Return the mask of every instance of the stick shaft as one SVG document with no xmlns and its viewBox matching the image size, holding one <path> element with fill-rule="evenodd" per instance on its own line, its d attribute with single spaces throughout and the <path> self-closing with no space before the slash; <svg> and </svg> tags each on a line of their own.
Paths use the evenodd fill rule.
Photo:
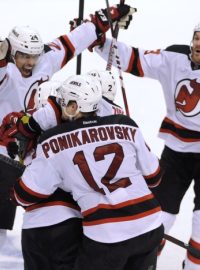
<svg viewBox="0 0 200 270">
<path fill-rule="evenodd" d="M 125 110 L 127 116 L 130 116 L 127 99 L 124 84 L 121 66 L 120 59 L 118 51 L 117 42 L 117 38 L 119 30 L 119 28 L 117 24 L 116 24 L 114 29 L 113 25 L 112 20 L 111 18 L 109 2 L 110 1 L 106 0 L 106 3 L 108 15 L 108 20 L 110 25 L 112 37 L 111 47 L 110 48 L 106 70 L 111 70 L 113 59 L 113 55 L 115 56 L 118 72 L 119 76 L 120 84 L 122 92 L 123 99 Z M 120 4 L 124 4 L 124 2 L 126 1 L 122 0 L 120 2 Z"/>
<path fill-rule="evenodd" d="M 164 238 L 169 241 L 187 250 L 192 255 L 198 259 L 200 259 L 200 250 L 194 247 L 189 244 L 185 243 L 182 241 L 170 235 L 166 234 L 164 234 Z"/>
<path fill-rule="evenodd" d="M 78 25 L 80 25 L 82 20 L 83 20 L 84 10 L 84 0 L 79 0 L 79 17 L 78 15 L 79 20 L 78 21 Z M 82 54 L 80 54 L 77 56 L 77 60 L 76 73 L 78 76 L 81 72 L 81 66 L 82 58 Z"/>
</svg>

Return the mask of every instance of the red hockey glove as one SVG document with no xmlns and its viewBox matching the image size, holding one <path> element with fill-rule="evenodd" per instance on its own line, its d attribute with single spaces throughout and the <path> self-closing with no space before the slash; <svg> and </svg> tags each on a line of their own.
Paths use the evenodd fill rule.
<svg viewBox="0 0 200 270">
<path fill-rule="evenodd" d="M 22 112 L 13 112 L 11 113 L 10 113 L 3 118 L 2 124 L 0 128 L 0 140 L 4 140 L 8 138 L 9 137 L 14 137 L 18 130 L 17 125 L 18 120 L 25 114 Z"/>
<path fill-rule="evenodd" d="M 18 154 L 21 159 L 24 159 L 29 152 L 34 148 L 35 148 L 37 140 L 38 135 L 41 133 L 41 130 L 39 126 L 32 117 L 26 114 L 25 113 L 17 122 L 17 132 L 14 136 L 17 140 L 19 148 L 18 150 Z"/>
<path fill-rule="evenodd" d="M 24 159 L 26 155 L 31 149 L 35 147 L 37 135 L 38 135 L 40 134 L 39 129 L 39 125 L 35 122 L 35 127 L 38 128 L 37 130 L 35 130 L 29 125 L 29 121 L 31 117 L 23 112 L 21 113 L 14 112 L 9 114 L 3 119 L 2 125 L 0 129 L 0 144 L 6 146 L 7 150 L 8 153 L 11 158 L 15 158 L 16 154 L 17 155 L 22 159 Z"/>
<path fill-rule="evenodd" d="M 102 9 L 100 10 L 95 12 L 95 15 L 90 15 L 91 19 L 91 21 L 96 27 L 97 36 L 99 37 L 109 29 L 109 25 L 107 9 Z M 117 21 L 119 22 L 121 18 L 129 14 L 131 7 L 127 5 L 118 5 L 110 7 L 110 10 L 111 18 L 113 22 Z"/>
<path fill-rule="evenodd" d="M 104 44 L 106 39 L 106 35 L 104 34 L 101 35 L 101 36 L 88 47 L 88 50 L 91 52 L 93 52 L 93 48 L 97 46 L 101 47 L 99 48 L 103 47 Z"/>
</svg>

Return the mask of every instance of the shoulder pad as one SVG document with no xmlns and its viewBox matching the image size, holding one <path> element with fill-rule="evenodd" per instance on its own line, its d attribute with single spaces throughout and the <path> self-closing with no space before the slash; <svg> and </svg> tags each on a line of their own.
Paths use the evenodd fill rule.
<svg viewBox="0 0 200 270">
<path fill-rule="evenodd" d="M 170 45 L 172 46 L 168 46 L 165 50 L 165 51 L 176 52 L 174 53 L 179 53 L 183 54 L 188 55 L 191 53 L 190 48 L 188 45 Z"/>
</svg>

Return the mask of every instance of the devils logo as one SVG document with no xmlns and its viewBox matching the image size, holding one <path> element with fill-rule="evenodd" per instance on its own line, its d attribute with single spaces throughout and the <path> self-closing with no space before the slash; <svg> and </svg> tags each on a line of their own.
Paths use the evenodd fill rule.
<svg viewBox="0 0 200 270">
<path fill-rule="evenodd" d="M 175 102 L 176 110 L 183 114 L 184 116 L 188 117 L 192 117 L 200 113 L 200 83 L 197 82 L 197 79 L 189 80 L 191 79 L 185 79 L 178 82 L 175 91 Z"/>
<path fill-rule="evenodd" d="M 34 82 L 30 87 L 25 97 L 24 103 L 25 111 L 30 114 L 32 114 L 36 111 L 36 107 L 35 98 L 36 92 L 39 85 L 48 80 L 48 79 L 45 80 L 41 79 L 39 80 Z"/>
</svg>

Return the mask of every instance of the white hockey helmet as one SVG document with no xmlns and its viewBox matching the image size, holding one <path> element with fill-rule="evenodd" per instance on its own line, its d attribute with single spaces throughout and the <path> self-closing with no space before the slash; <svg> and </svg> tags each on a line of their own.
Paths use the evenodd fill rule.
<svg viewBox="0 0 200 270">
<path fill-rule="evenodd" d="M 193 32 L 195 33 L 196 32 L 200 32 L 200 23 L 198 23 L 194 28 Z"/>
<path fill-rule="evenodd" d="M 38 32 L 34 29 L 28 26 L 15 26 L 10 32 L 8 36 L 9 42 L 10 40 L 12 50 L 11 51 L 12 56 L 16 56 L 15 55 L 17 51 L 28 54 L 33 55 L 39 55 L 43 52 L 44 48 L 44 44 Z"/>
<path fill-rule="evenodd" d="M 78 107 L 77 114 L 78 112 L 79 111 L 84 113 L 87 112 L 92 112 L 98 110 L 99 101 L 101 100 L 102 96 L 102 92 L 100 82 L 88 75 L 73 75 L 68 78 L 68 79 L 64 81 L 59 90 L 62 98 L 61 99 L 61 105 L 63 108 L 67 106 L 70 100 L 71 101 L 76 101 Z"/>
<path fill-rule="evenodd" d="M 46 81 L 39 85 L 36 92 L 35 99 L 36 108 L 37 110 L 43 107 L 47 104 L 48 97 L 51 95 L 53 96 L 60 97 L 59 94 L 59 90 L 58 90 L 61 85 L 61 82 L 55 81 Z"/>
<path fill-rule="evenodd" d="M 91 75 L 99 80 L 101 84 L 102 88 L 102 95 L 109 99 L 109 100 L 114 101 L 116 95 L 117 89 L 116 81 L 111 71 L 104 71 L 92 70 L 87 74 Z"/>
</svg>

